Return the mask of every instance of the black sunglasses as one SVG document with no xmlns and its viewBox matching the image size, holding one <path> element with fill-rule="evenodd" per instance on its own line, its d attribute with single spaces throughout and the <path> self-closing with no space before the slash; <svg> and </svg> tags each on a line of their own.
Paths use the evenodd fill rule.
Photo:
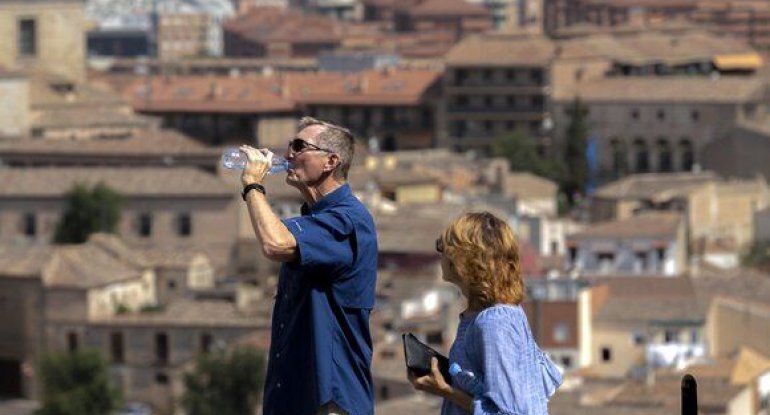
<svg viewBox="0 0 770 415">
<path fill-rule="evenodd" d="M 333 153 L 333 151 L 318 146 L 308 142 L 300 138 L 294 138 L 288 142 L 288 148 L 295 154 L 301 153 L 309 150 L 307 149 L 331 153 Z"/>
</svg>

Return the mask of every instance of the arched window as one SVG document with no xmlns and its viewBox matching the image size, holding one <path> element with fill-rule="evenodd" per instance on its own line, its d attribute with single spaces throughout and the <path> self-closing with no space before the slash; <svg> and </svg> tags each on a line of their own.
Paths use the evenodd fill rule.
<svg viewBox="0 0 770 415">
<path fill-rule="evenodd" d="M 633 148 L 635 163 L 635 172 L 643 173 L 649 171 L 649 151 L 645 140 L 641 138 L 636 138 L 633 143 Z"/>
<path fill-rule="evenodd" d="M 662 137 L 657 140 L 656 144 L 658 155 L 658 170 L 662 172 L 669 172 L 673 171 L 673 162 L 671 148 L 669 141 L 664 137 Z"/>
<path fill-rule="evenodd" d="M 694 163 L 694 155 L 693 146 L 691 140 L 685 137 L 681 139 L 679 143 L 680 161 L 680 167 L 682 171 L 691 171 Z"/>
<path fill-rule="evenodd" d="M 610 140 L 610 146 L 612 157 L 612 172 L 615 177 L 623 176 L 627 171 L 627 156 L 626 152 L 625 143 L 616 137 Z"/>
</svg>

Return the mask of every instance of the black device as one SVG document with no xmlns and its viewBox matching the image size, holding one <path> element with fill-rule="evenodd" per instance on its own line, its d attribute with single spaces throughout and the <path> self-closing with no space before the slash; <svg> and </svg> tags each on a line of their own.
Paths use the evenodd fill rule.
<svg viewBox="0 0 770 415">
<path fill-rule="evenodd" d="M 423 376 L 431 374 L 431 357 L 437 357 L 439 369 L 447 384 L 452 384 L 452 379 L 449 372 L 449 362 L 448 358 L 429 346 L 423 343 L 412 333 L 402 334 L 405 358 L 405 362 L 408 372 L 418 376 Z"/>
<path fill-rule="evenodd" d="M 697 390 L 697 384 L 694 377 L 689 374 L 683 376 L 681 384 L 681 415 L 698 415 Z"/>
</svg>

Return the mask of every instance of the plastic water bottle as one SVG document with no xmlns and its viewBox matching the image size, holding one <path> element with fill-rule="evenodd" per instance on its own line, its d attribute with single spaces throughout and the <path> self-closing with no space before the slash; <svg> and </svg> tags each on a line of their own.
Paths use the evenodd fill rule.
<svg viewBox="0 0 770 415">
<path fill-rule="evenodd" d="M 223 167 L 233 170 L 241 170 L 245 168 L 248 160 L 247 156 L 236 147 L 225 149 L 221 159 Z M 282 157 L 274 154 L 272 160 L 272 167 L 269 169 L 268 174 L 275 174 L 287 171 L 290 167 L 290 162 Z"/>
<path fill-rule="evenodd" d="M 453 382 L 455 383 L 463 389 L 467 391 L 474 397 L 478 397 L 484 394 L 484 385 L 482 379 L 476 376 L 473 372 L 462 369 L 458 363 L 452 363 L 449 368 L 449 372 L 452 377 Z"/>
</svg>

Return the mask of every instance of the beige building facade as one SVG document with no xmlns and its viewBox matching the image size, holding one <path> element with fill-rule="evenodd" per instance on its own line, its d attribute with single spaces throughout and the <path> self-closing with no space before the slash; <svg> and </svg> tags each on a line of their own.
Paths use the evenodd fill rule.
<svg viewBox="0 0 770 415">
<path fill-rule="evenodd" d="M 192 168 L 136 168 L 129 172 L 119 168 L 59 168 L 25 169 L 4 169 L 2 182 L 16 184 L 6 188 L 0 195 L 0 242 L 24 245 L 39 245 L 51 242 L 58 222 L 66 207 L 66 194 L 78 183 L 93 185 L 101 181 L 124 197 L 120 219 L 116 231 L 130 246 L 199 249 L 211 256 L 215 269 L 226 270 L 233 266 L 238 228 L 238 204 L 237 191 L 215 176 Z"/>
<path fill-rule="evenodd" d="M 10 69 L 41 71 L 60 76 L 75 82 L 85 81 L 85 68 L 84 1 L 80 0 L 2 0 L 0 4 L 0 66 Z"/>
</svg>

